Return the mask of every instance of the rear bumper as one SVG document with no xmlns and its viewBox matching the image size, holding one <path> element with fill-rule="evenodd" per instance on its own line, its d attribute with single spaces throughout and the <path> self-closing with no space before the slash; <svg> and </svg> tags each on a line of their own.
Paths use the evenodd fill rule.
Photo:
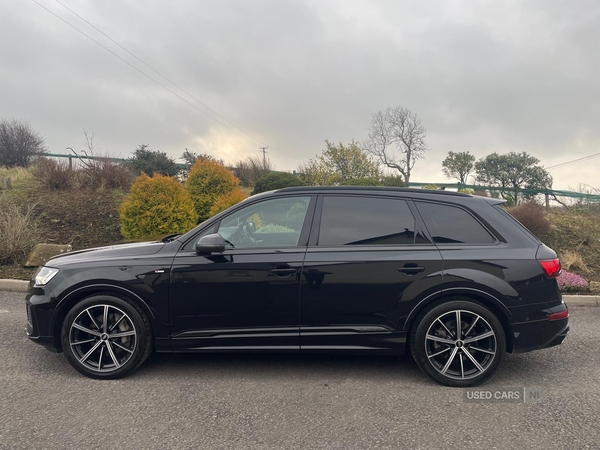
<svg viewBox="0 0 600 450">
<path fill-rule="evenodd" d="M 561 344 L 565 339 L 569 331 L 569 327 L 568 318 L 557 320 L 541 320 L 532 322 L 513 324 L 513 353 L 522 353 L 552 347 Z"/>
</svg>

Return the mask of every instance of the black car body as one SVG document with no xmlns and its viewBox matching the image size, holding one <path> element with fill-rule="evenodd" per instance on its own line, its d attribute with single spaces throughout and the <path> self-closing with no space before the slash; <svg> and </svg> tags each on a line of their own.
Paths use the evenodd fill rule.
<svg viewBox="0 0 600 450">
<path fill-rule="evenodd" d="M 122 337 L 110 338 L 110 318 L 123 320 L 119 327 L 141 333 L 144 324 L 123 327 L 128 312 L 108 297 L 132 305 L 148 326 L 144 354 L 152 347 L 159 352 L 221 352 L 225 351 L 294 352 L 338 352 L 401 355 L 410 347 L 422 369 L 442 383 L 461 386 L 479 383 L 491 375 L 505 352 L 524 352 L 560 344 L 568 332 L 568 311 L 555 280 L 561 268 L 554 252 L 539 241 L 500 207 L 500 200 L 450 192 L 392 188 L 313 187 L 283 189 L 253 196 L 203 223 L 186 234 L 156 242 L 120 245 L 74 252 L 50 260 L 45 266 L 59 270 L 49 282 L 41 287 L 32 280 L 26 300 L 28 313 L 27 334 L 31 339 L 56 351 L 65 351 L 79 371 L 99 378 L 125 375 L 126 356 L 141 351 Z M 68 316 L 83 300 L 97 298 L 83 315 Z M 469 333 L 493 336 L 484 349 Z M 108 351 L 98 357 L 88 355 L 91 344 Z M 116 346 L 96 342 L 118 339 Z M 132 340 L 143 338 L 130 331 Z M 434 370 L 425 367 L 430 359 Z M 77 330 L 67 325 L 78 322 Z M 456 359 L 445 365 L 451 354 Z M 112 350 L 123 353 L 121 360 Z M 86 355 L 91 361 L 78 361 Z"/>
</svg>

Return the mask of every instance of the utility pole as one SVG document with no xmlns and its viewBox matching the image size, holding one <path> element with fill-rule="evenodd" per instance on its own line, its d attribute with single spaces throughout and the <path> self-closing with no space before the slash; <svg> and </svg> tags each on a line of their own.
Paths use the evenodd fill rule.
<svg viewBox="0 0 600 450">
<path fill-rule="evenodd" d="M 263 169 L 266 169 L 266 153 L 269 153 L 265 150 L 269 148 L 270 147 L 266 146 L 264 147 L 260 147 L 261 150 L 263 155 Z"/>
</svg>

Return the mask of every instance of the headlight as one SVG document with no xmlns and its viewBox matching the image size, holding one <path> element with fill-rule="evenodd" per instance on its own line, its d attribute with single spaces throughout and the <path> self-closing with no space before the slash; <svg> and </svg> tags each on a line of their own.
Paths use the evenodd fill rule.
<svg viewBox="0 0 600 450">
<path fill-rule="evenodd" d="M 43 286 L 47 284 L 59 271 L 59 269 L 48 267 L 42 266 L 38 271 L 35 276 L 35 286 Z"/>
</svg>

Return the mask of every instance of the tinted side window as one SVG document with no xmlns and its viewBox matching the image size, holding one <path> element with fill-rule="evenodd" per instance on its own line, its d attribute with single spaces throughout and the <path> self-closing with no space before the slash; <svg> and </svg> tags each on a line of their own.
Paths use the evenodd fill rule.
<svg viewBox="0 0 600 450">
<path fill-rule="evenodd" d="M 268 247 L 272 248 L 297 246 L 310 201 L 310 197 L 290 197 L 267 200 L 247 206 L 223 218 L 217 231 L 225 240 L 228 248 L 239 248 Z"/>
<path fill-rule="evenodd" d="M 496 242 L 495 238 L 472 216 L 467 212 L 461 208 L 445 205 L 420 202 L 415 202 L 420 213 L 435 243 L 456 243 L 479 244 L 490 244 Z"/>
<path fill-rule="evenodd" d="M 318 241 L 318 246 L 367 245 L 384 245 L 415 244 L 415 220 L 406 202 L 402 200 L 360 197 L 342 197 L 328 196 L 324 198 Z"/>
</svg>

